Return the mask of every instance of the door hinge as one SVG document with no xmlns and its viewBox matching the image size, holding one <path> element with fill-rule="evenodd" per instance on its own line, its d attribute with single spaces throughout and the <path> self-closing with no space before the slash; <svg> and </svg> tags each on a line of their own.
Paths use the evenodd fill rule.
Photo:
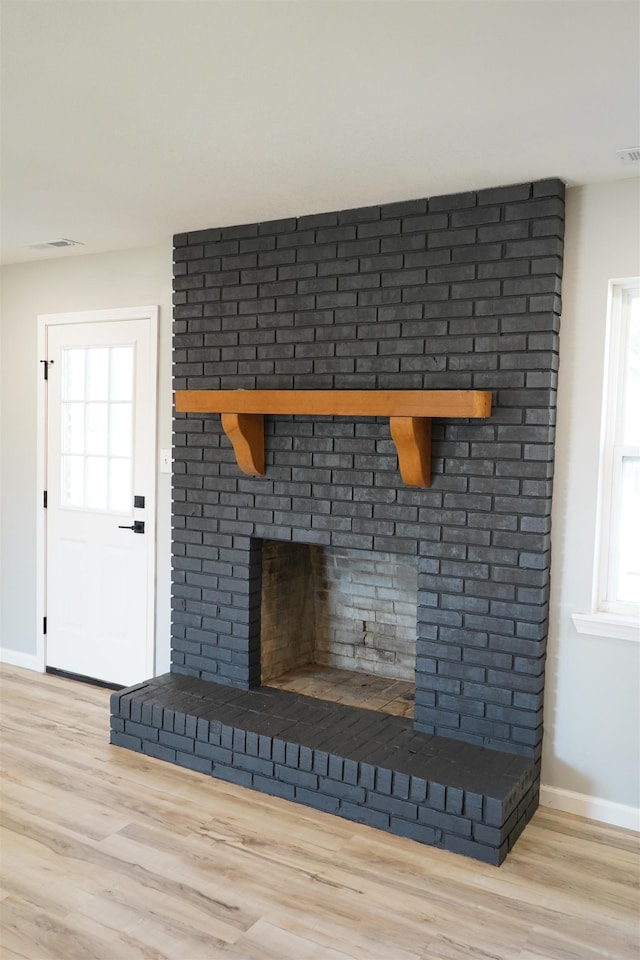
<svg viewBox="0 0 640 960">
<path fill-rule="evenodd" d="M 43 617 L 43 634 L 46 635 L 47 633 L 47 616 Z"/>
<path fill-rule="evenodd" d="M 43 506 L 46 510 L 48 504 L 47 503 L 47 490 L 43 491 Z"/>
<path fill-rule="evenodd" d="M 44 374 L 44 380 L 48 380 L 48 372 L 49 364 L 53 365 L 54 361 L 52 360 L 41 360 L 40 363 L 44 364 L 43 368 Z"/>
</svg>

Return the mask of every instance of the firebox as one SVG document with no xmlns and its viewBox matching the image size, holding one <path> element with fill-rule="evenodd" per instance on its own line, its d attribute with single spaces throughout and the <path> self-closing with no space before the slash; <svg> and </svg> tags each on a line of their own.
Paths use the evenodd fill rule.
<svg viewBox="0 0 640 960">
<path fill-rule="evenodd" d="M 417 560 L 380 551 L 363 551 L 269 540 L 262 541 L 261 660 L 261 683 L 333 701 L 404 716 L 413 716 L 417 613 Z"/>
</svg>

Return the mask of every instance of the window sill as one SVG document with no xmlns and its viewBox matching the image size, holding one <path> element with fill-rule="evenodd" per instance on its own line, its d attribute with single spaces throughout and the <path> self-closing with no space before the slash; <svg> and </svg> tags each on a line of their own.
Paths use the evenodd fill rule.
<svg viewBox="0 0 640 960">
<path fill-rule="evenodd" d="M 597 636 L 614 638 L 640 642 L 640 624 L 637 618 L 630 616 L 623 616 L 607 613 L 577 614 L 572 614 L 572 619 L 576 628 L 579 633 Z"/>
</svg>

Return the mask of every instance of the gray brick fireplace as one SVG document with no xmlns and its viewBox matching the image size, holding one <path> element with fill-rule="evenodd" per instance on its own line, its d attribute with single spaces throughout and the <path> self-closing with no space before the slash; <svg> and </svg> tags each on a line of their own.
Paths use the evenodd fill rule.
<svg viewBox="0 0 640 960">
<path fill-rule="evenodd" d="M 249 476 L 240 470 L 218 413 L 174 413 L 172 672 L 112 696 L 112 743 L 496 865 L 502 862 L 538 806 L 550 560 L 550 525 L 564 219 L 564 185 L 556 179 L 344 211 L 186 233 L 175 237 L 174 380 L 175 390 L 414 390 L 491 391 L 492 409 L 488 419 L 434 418 L 430 487 L 405 485 L 386 417 L 277 415 L 265 417 L 265 476 Z M 409 568 L 396 609 L 416 620 L 406 648 L 394 634 L 370 659 L 375 673 L 395 658 L 413 661 L 414 716 L 394 716 L 273 687 L 262 674 L 263 561 L 274 565 L 272 544 L 402 560 Z M 289 630 L 294 649 L 307 643 L 302 619 Z M 379 608 L 360 617 L 365 646 L 369 619 L 390 620 Z M 289 583 L 289 605 L 302 603 L 307 589 Z M 413 575 L 416 596 L 406 598 Z M 352 670 L 364 669 L 354 654 Z M 344 646 L 342 667 L 352 656 Z"/>
</svg>

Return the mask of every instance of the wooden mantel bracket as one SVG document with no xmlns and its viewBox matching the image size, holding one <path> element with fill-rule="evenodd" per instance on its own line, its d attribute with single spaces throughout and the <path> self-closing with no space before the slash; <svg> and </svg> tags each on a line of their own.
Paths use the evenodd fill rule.
<svg viewBox="0 0 640 960">
<path fill-rule="evenodd" d="M 260 414 L 253 414 L 221 413 L 222 428 L 232 444 L 238 465 L 244 473 L 254 476 L 263 476 L 265 472 L 264 459 L 264 416 Z"/>
<path fill-rule="evenodd" d="M 398 463 L 402 479 L 406 485 L 428 487 L 431 483 L 431 428 L 432 420 L 428 417 L 399 417 L 391 416 L 390 421 L 390 432 L 398 453 Z"/>
<path fill-rule="evenodd" d="M 408 486 L 429 487 L 431 482 L 431 418 L 487 418 L 491 411 L 491 392 L 474 390 L 450 391 L 415 390 L 405 391 L 372 391 L 260 390 L 250 391 L 176 390 L 176 411 L 183 413 L 221 413 L 222 426 L 232 445 L 240 469 L 248 475 L 261 476 L 265 474 L 264 455 L 264 414 L 281 414 L 331 416 L 389 416 L 390 432 L 396 446 L 402 479 Z"/>
</svg>

